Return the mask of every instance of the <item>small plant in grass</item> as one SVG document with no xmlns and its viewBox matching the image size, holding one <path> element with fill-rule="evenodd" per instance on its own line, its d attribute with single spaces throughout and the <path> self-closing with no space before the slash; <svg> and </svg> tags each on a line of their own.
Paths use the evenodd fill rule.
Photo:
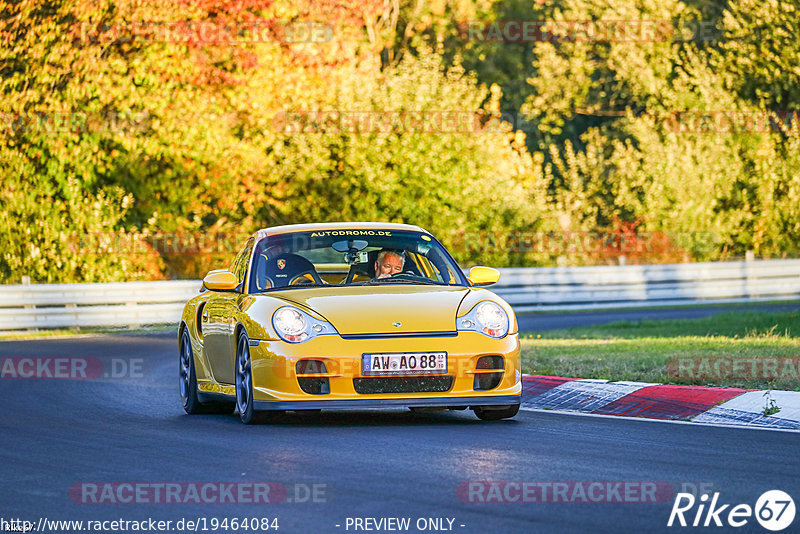
<svg viewBox="0 0 800 534">
<path fill-rule="evenodd" d="M 767 390 L 764 394 L 766 398 L 765 405 L 763 412 L 763 416 L 768 416 L 773 415 L 779 412 L 780 408 L 777 404 L 775 400 L 771 396 L 771 391 Z"/>
</svg>

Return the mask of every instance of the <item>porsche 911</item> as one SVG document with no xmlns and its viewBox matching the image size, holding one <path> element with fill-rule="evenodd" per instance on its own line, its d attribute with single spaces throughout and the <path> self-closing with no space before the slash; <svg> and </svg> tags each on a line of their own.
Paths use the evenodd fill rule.
<svg viewBox="0 0 800 534">
<path fill-rule="evenodd" d="M 388 408 L 409 408 L 415 411 L 471 409 L 481 420 L 496 420 L 514 417 L 519 410 L 521 390 L 520 346 L 515 313 L 505 301 L 484 287 L 497 282 L 501 274 L 491 267 L 475 266 L 466 275 L 441 243 L 427 231 L 412 225 L 384 223 L 330 223 L 280 226 L 261 230 L 250 236 L 227 269 L 212 270 L 204 277 L 200 293 L 185 304 L 179 328 L 179 371 L 181 400 L 186 413 L 238 413 L 243 423 L 262 421 L 270 414 L 305 411 Z"/>
</svg>

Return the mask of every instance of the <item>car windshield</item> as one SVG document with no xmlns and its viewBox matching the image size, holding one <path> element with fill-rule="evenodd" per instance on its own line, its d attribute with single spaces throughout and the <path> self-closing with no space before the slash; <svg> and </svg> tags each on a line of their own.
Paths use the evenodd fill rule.
<svg viewBox="0 0 800 534">
<path fill-rule="evenodd" d="M 412 231 L 341 229 L 290 233 L 267 237 L 258 242 L 253 253 L 252 267 L 249 279 L 249 292 L 256 293 L 277 289 L 312 287 L 376 286 L 389 284 L 468 285 L 462 271 L 440 243 L 427 234 Z"/>
</svg>

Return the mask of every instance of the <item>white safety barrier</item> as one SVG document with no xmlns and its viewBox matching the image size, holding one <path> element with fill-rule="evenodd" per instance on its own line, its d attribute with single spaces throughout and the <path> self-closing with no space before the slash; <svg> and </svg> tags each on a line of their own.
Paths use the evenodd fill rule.
<svg viewBox="0 0 800 534">
<path fill-rule="evenodd" d="M 130 326 L 177 323 L 185 303 L 199 292 L 202 283 L 198 280 L 180 281 L 53 284 L 12 285 L 0 286 L 0 331 L 39 328 Z"/>
<path fill-rule="evenodd" d="M 759 260 L 759 261 L 681 264 L 501 269 L 501 281 L 490 288 L 520 311 L 581 309 L 704 304 L 800 299 L 800 260 Z M 177 323 L 185 302 L 199 293 L 200 280 L 147 282 L 10 285 L 0 286 L 0 331 L 40 328 L 135 326 Z"/>
<path fill-rule="evenodd" d="M 734 262 L 607 266 L 502 269 L 501 281 L 491 288 L 519 311 L 581 309 L 707 304 L 800 299 L 800 259 L 787 260 L 765 260 Z"/>
</svg>

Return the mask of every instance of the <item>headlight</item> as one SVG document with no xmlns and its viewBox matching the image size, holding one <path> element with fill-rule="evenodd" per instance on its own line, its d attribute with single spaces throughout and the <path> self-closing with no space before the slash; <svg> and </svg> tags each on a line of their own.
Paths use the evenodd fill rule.
<svg viewBox="0 0 800 534">
<path fill-rule="evenodd" d="M 494 302 L 488 301 L 483 301 L 475 306 L 465 315 L 457 319 L 457 329 L 460 331 L 476 331 L 493 338 L 502 338 L 508 333 L 509 327 L 509 319 L 507 314 L 503 308 Z"/>
<path fill-rule="evenodd" d="M 333 334 L 337 333 L 331 324 L 325 321 L 316 319 L 304 312 L 296 308 L 288 306 L 277 309 L 272 318 L 273 327 L 280 338 L 288 342 L 295 343 L 301 343 L 319 335 Z"/>
</svg>

